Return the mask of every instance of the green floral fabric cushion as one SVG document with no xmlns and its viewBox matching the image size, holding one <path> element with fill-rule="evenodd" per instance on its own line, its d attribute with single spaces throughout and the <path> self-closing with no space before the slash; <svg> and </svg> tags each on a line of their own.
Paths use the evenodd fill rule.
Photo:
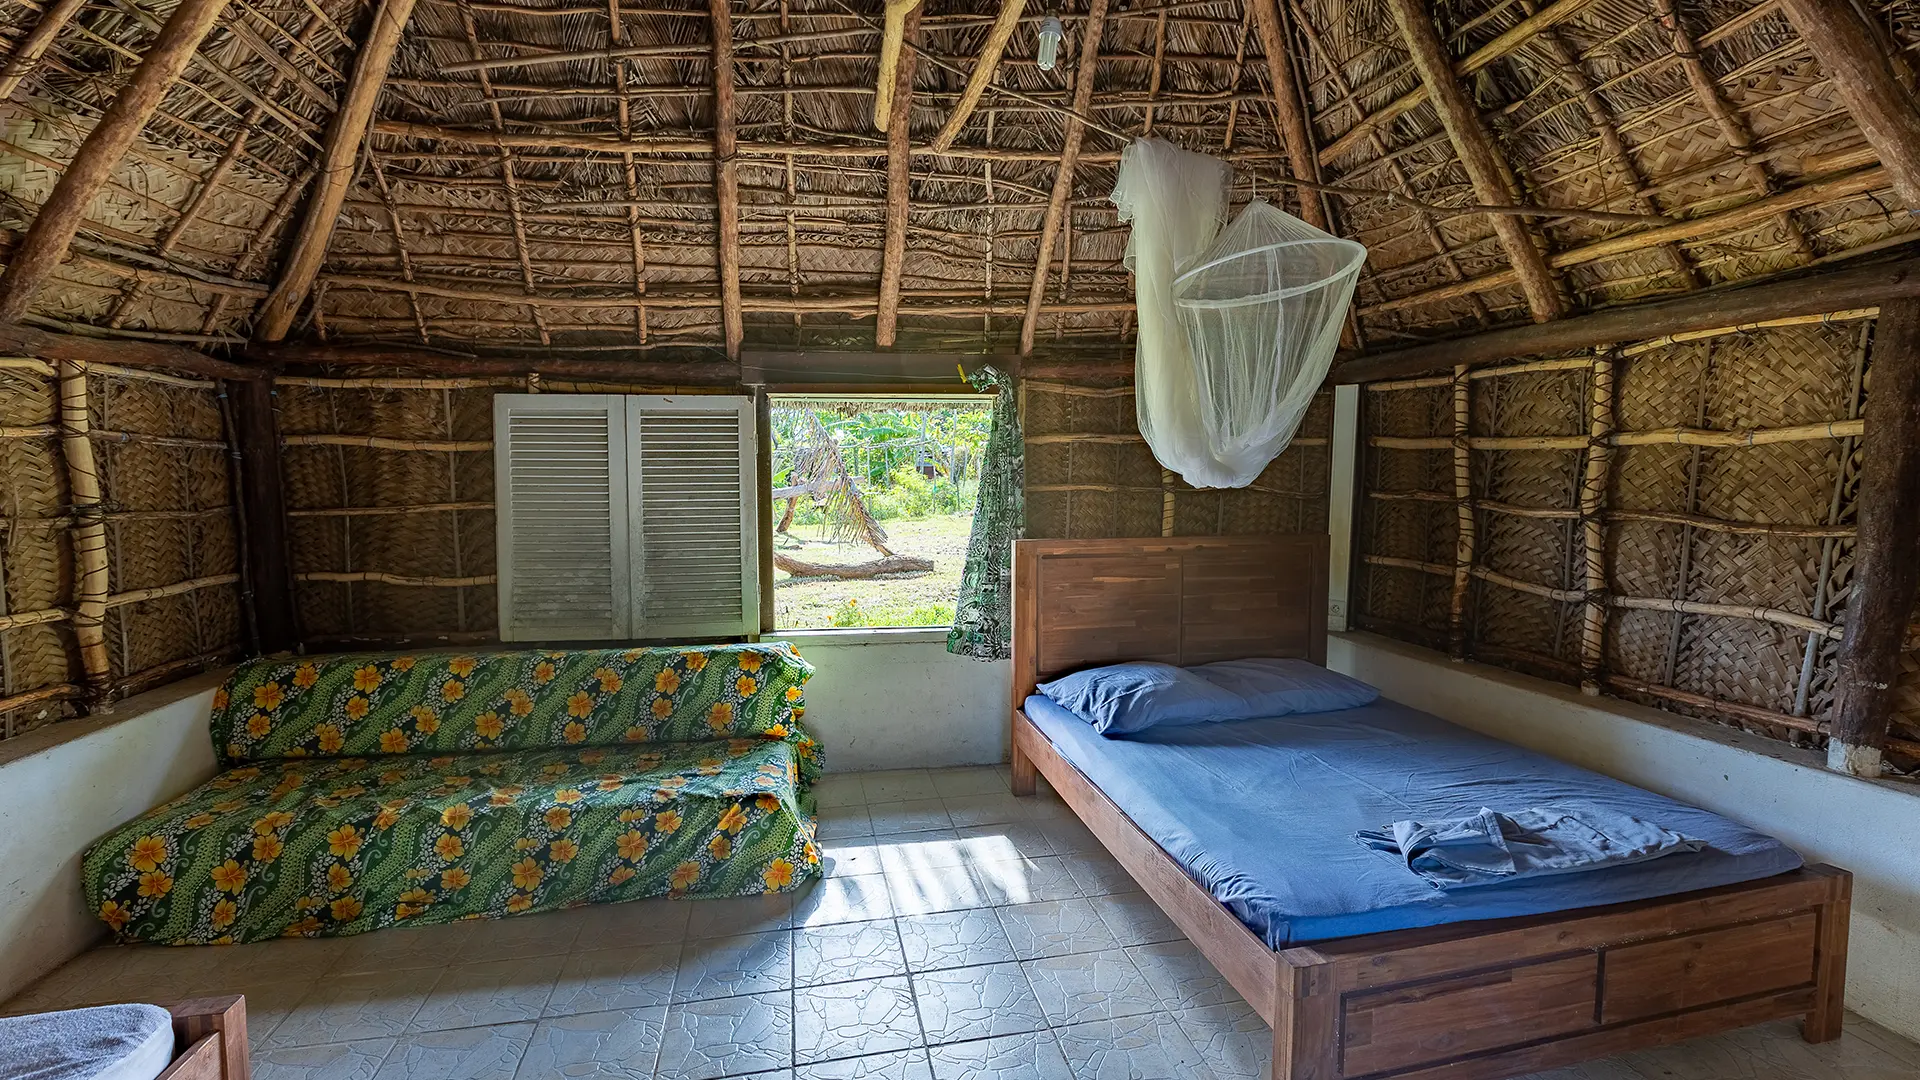
<svg viewBox="0 0 1920 1080">
<path fill-rule="evenodd" d="M 810 795 L 804 793 L 800 749 L 782 738 L 757 738 L 628 746 L 296 760 L 240 767 L 118 829 L 89 851 L 82 865 L 87 902 L 123 939 L 175 944 L 248 942 L 281 936 L 341 936 L 398 924 L 421 925 L 663 895 L 724 896 L 785 890 L 819 873 Z M 476 664 L 473 676 L 459 676 L 497 696 L 518 683 Z M 296 679 L 291 665 L 283 681 L 256 664 L 243 688 Z M 395 704 L 379 693 L 392 669 L 375 665 L 383 683 L 357 692 L 390 710 Z M 371 666 L 363 661 L 353 669 L 321 663 L 321 678 L 295 690 L 317 691 L 332 673 Z M 621 672 L 683 670 L 663 663 L 628 662 Z M 532 725 L 563 720 L 537 712 L 521 718 Z M 414 672 L 434 661 L 450 672 L 451 659 L 420 657 Z M 364 737 L 360 726 L 342 728 L 349 742 Z M 291 699 L 266 713 L 284 719 Z M 565 671 L 594 670 L 568 662 Z"/>
<path fill-rule="evenodd" d="M 525 749 L 757 737 L 783 740 L 794 747 L 802 777 L 811 783 L 822 767 L 818 746 L 796 722 L 804 712 L 802 687 L 814 670 L 788 642 L 618 650 L 520 651 L 462 654 L 345 654 L 244 662 L 215 697 L 211 735 L 224 765 L 288 758 Z"/>
</svg>

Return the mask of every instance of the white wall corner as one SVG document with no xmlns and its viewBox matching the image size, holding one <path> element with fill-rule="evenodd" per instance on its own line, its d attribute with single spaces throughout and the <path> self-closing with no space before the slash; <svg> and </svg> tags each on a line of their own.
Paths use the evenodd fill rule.
<svg viewBox="0 0 1920 1080">
<path fill-rule="evenodd" d="M 1335 632 L 1347 630 L 1350 607 L 1349 591 L 1358 459 L 1360 385 L 1348 384 L 1334 387 L 1334 409 L 1330 451 L 1328 527 L 1330 536 L 1329 558 L 1328 627 Z"/>
</svg>

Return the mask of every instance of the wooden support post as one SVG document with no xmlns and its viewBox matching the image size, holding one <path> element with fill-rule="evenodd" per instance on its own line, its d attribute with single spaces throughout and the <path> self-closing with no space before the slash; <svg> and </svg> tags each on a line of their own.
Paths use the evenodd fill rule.
<svg viewBox="0 0 1920 1080">
<path fill-rule="evenodd" d="M 996 73 L 1005 48 L 1018 28 L 1026 0 L 1002 0 L 1001 8 L 970 71 L 967 84 L 945 123 L 931 145 L 934 152 L 946 152 L 961 132 Z"/>
<path fill-rule="evenodd" d="M 909 120 L 911 111 L 916 54 L 909 52 L 898 58 L 891 90 L 889 122 L 884 126 L 888 143 L 886 209 L 876 325 L 876 346 L 883 348 L 894 346 L 906 250 L 906 236 L 910 205 L 911 163 Z M 916 4 L 905 13 L 903 29 L 904 39 L 917 42 L 921 8 Z"/>
<path fill-rule="evenodd" d="M 63 359 L 59 363 L 59 422 L 68 480 L 73 523 L 70 533 L 75 568 L 74 627 L 89 706 L 96 709 L 105 706 L 111 683 L 110 660 L 104 637 L 104 620 L 110 580 L 101 480 L 90 436 L 90 412 L 86 363 Z"/>
<path fill-rule="evenodd" d="M 1293 64 L 1293 49 L 1289 47 L 1289 22 L 1276 0 L 1249 0 L 1262 45 L 1278 124 L 1287 155 L 1289 171 L 1294 178 L 1315 183 L 1320 181 L 1319 164 Z M 1324 231 L 1331 229 L 1323 193 L 1299 188 L 1297 192 L 1303 220 Z"/>
<path fill-rule="evenodd" d="M 162 27 L 136 69 L 79 148 L 18 245 L 13 249 L 0 282 L 0 324 L 18 322 L 27 312 L 33 298 L 63 260 L 90 204 L 109 180 L 113 169 L 126 154 L 170 87 L 189 62 L 224 7 L 227 0 L 183 0 Z"/>
<path fill-rule="evenodd" d="M 1894 51 L 1856 5 L 1840 0 L 1781 0 L 1781 5 L 1878 156 L 1909 213 L 1920 213 L 1920 102 L 1889 61 Z"/>
<path fill-rule="evenodd" d="M 8 100 L 53 43 L 60 31 L 85 4 L 85 0 L 59 0 L 55 5 L 45 11 L 8 59 L 5 69 L 0 71 L 0 101 Z"/>
<path fill-rule="evenodd" d="M 357 54 L 349 84 L 326 130 L 317 182 L 274 287 L 257 312 L 255 338 L 264 342 L 284 341 L 319 272 L 336 222 L 353 180 L 358 152 L 369 127 L 390 63 L 413 9 L 414 0 L 379 0 L 368 35 Z"/>
<path fill-rule="evenodd" d="M 1476 523 L 1471 480 L 1471 420 L 1470 379 L 1465 365 L 1455 368 L 1451 387 L 1452 409 L 1452 453 L 1457 529 L 1449 619 L 1449 649 L 1451 658 L 1456 661 L 1466 660 L 1468 652 L 1467 607 L 1471 585 L 1476 546 Z"/>
<path fill-rule="evenodd" d="M 1900 656 L 1920 585 L 1920 301 L 1905 300 L 1883 305 L 1876 331 L 1868 377 L 1852 583 L 1838 659 L 1836 683 L 1839 689 L 1828 749 L 1828 767 L 1851 775 L 1878 776 L 1895 701 L 1894 684 L 1900 672 Z"/>
<path fill-rule="evenodd" d="M 1468 94 L 1454 75 L 1454 63 L 1436 29 L 1425 4 L 1418 0 L 1389 0 L 1388 4 L 1403 41 L 1478 198 L 1483 203 L 1514 203 L 1517 186 L 1513 174 L 1484 126 Z M 1492 227 L 1517 275 L 1535 322 L 1545 322 L 1564 314 L 1564 305 L 1534 231 L 1517 218 L 1498 215 L 1492 219 Z"/>
<path fill-rule="evenodd" d="M 912 31 L 909 21 L 917 28 L 921 0 L 887 0 L 884 10 L 882 36 L 878 56 L 878 70 L 873 119 L 875 127 L 882 132 L 888 132 L 895 114 L 894 97 L 899 86 L 898 72 L 906 38 Z"/>
<path fill-rule="evenodd" d="M 1054 250 L 1070 208 L 1074 177 L 1085 128 L 1077 118 L 1065 120 L 1064 142 L 1059 166 L 1044 217 L 1020 337 L 1020 355 L 1031 355 L 1038 320 Z M 1082 25 L 1082 38 L 1075 72 L 1072 112 L 1083 116 L 1088 112 L 1094 87 L 1100 40 L 1104 30 L 1108 0 L 1090 0 L 1088 14 Z"/>
<path fill-rule="evenodd" d="M 292 585 L 280 445 L 272 382 L 263 379 L 229 384 L 234 416 L 234 452 L 240 456 L 241 505 L 246 516 L 246 589 L 251 595 L 262 654 L 285 651 L 300 643 Z"/>
<path fill-rule="evenodd" d="M 1611 440 L 1615 426 L 1615 358 L 1610 352 L 1596 357 L 1591 370 L 1589 425 L 1589 441 L 1578 506 L 1582 525 L 1585 599 L 1582 630 L 1581 691 L 1588 695 L 1598 695 L 1602 688 L 1605 663 L 1606 596 L 1608 585 L 1605 545 L 1605 513 L 1611 465 Z"/>
<path fill-rule="evenodd" d="M 718 262 L 721 293 L 721 317 L 727 356 L 737 362 L 744 334 L 739 273 L 740 247 L 737 148 L 735 117 L 732 27 L 729 0 L 710 0 L 712 31 L 714 106 L 714 180 L 716 195 Z"/>
</svg>

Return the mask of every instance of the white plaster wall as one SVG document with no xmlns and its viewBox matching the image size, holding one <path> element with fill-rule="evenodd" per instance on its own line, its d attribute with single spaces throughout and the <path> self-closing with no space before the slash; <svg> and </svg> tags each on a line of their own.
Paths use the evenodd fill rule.
<svg viewBox="0 0 1920 1080">
<path fill-rule="evenodd" d="M 984 662 L 947 653 L 944 628 L 937 631 L 817 632 L 779 634 L 779 639 L 792 641 L 817 671 L 806 687 L 805 724 L 824 745 L 829 773 L 998 763 L 1007 759 L 1012 669 L 1008 661 Z"/>
<path fill-rule="evenodd" d="M 110 829 L 206 781 L 217 772 L 208 732 L 212 693 L 226 675 L 222 670 L 177 683 L 118 704 L 110 714 L 51 725 L 0 744 L 0 1002 L 88 947 L 105 934 L 105 927 L 84 908 L 79 868 L 83 851 Z"/>
<path fill-rule="evenodd" d="M 1329 644 L 1329 666 L 1379 687 L 1386 696 L 1470 728 L 1722 814 L 1780 838 L 1811 861 L 1832 863 L 1855 874 L 1846 995 L 1849 1008 L 1910 1038 L 1920 1039 L 1920 849 L 1910 838 L 1920 811 L 1920 785 L 1893 781 L 1867 781 L 1827 771 L 1823 756 L 1725 728 L 1713 727 L 1614 699 L 1583 696 L 1571 688 L 1481 665 L 1451 663 L 1439 654 L 1370 634 L 1335 634 Z"/>
</svg>

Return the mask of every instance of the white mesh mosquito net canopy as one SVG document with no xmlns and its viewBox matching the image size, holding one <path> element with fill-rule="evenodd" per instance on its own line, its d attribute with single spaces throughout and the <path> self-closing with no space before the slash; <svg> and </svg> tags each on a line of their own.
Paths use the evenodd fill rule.
<svg viewBox="0 0 1920 1080">
<path fill-rule="evenodd" d="M 1139 428 L 1159 462 L 1196 487 L 1245 487 L 1288 446 L 1330 365 L 1366 250 L 1359 244 L 1322 231 L 1257 198 L 1222 231 L 1231 176 L 1227 164 L 1156 139 L 1141 139 L 1125 149 L 1112 199 L 1132 229 L 1125 263 L 1135 276 L 1137 317 L 1136 398 Z"/>
</svg>

